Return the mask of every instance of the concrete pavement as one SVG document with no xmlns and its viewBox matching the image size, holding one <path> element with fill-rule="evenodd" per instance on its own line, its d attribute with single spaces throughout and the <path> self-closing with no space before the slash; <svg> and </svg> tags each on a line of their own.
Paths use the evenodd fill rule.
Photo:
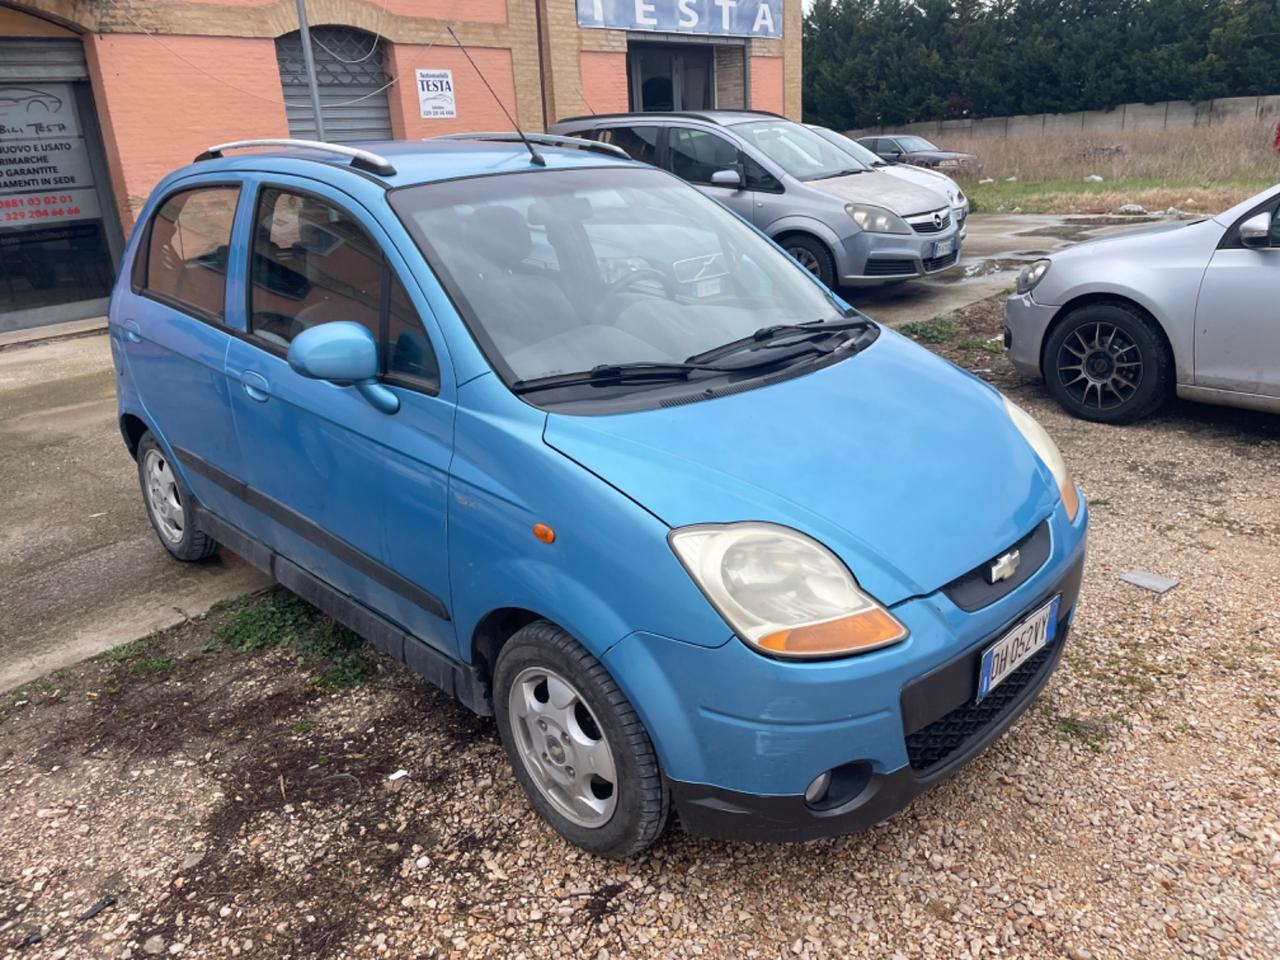
<svg viewBox="0 0 1280 960">
<path fill-rule="evenodd" d="M 116 429 L 113 373 L 107 337 L 101 333 L 0 348 L 0 522 L 0 691 L 205 611 L 216 601 L 243 594 L 267 583 L 262 576 L 229 552 L 197 566 L 173 561 L 156 539 L 144 512 L 134 466 Z"/>
</svg>

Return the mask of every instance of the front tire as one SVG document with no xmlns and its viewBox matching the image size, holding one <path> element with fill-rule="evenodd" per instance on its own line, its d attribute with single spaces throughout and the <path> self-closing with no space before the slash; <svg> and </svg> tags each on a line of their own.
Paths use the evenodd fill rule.
<svg viewBox="0 0 1280 960">
<path fill-rule="evenodd" d="M 593 854 L 619 860 L 649 847 L 661 834 L 669 815 L 669 797 L 654 748 L 637 714 L 604 667 L 564 631 L 547 621 L 537 621 L 522 628 L 503 647 L 495 668 L 493 700 L 500 736 L 516 776 L 535 809 L 566 839 Z"/>
<path fill-rule="evenodd" d="M 139 440 L 136 457 L 140 484 L 148 516 L 160 541 L 174 558 L 187 562 L 205 559 L 217 551 L 219 545 L 196 526 L 190 507 L 191 499 L 181 483 L 166 453 L 148 430 Z"/>
<path fill-rule="evenodd" d="M 834 261 L 830 252 L 822 242 L 812 237 L 798 234 L 782 238 L 781 247 L 829 288 L 834 289 L 836 277 Z"/>
<path fill-rule="evenodd" d="M 1042 359 L 1042 371 L 1048 393 L 1073 416 L 1095 422 L 1117 424 L 1134 422 L 1155 412 L 1169 397 L 1173 365 L 1171 352 L 1164 338 L 1149 317 L 1133 307 L 1120 303 L 1096 303 L 1074 309 L 1054 328 L 1046 342 Z"/>
</svg>

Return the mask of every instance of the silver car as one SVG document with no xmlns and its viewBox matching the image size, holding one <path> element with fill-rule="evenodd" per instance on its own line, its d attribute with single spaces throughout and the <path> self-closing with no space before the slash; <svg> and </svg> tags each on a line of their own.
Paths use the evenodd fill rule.
<svg viewBox="0 0 1280 960">
<path fill-rule="evenodd" d="M 827 285 L 877 285 L 945 271 L 955 265 L 960 255 L 960 234 L 949 203 L 936 192 L 871 169 L 800 124 L 774 114 L 755 111 L 716 111 L 618 114 L 571 118 L 554 125 L 549 133 L 590 138 L 616 145 L 635 158 L 668 169 L 719 201 L 765 232 Z"/>
<path fill-rule="evenodd" d="M 963 240 L 966 234 L 966 222 L 970 207 L 968 199 L 957 182 L 945 174 L 919 166 L 885 160 L 855 140 L 835 130 L 807 123 L 808 128 L 829 142 L 837 146 L 871 169 L 878 170 L 896 178 L 919 185 L 943 194 L 951 205 L 952 215 L 959 227 L 959 236 Z"/>
<path fill-rule="evenodd" d="M 1071 414 L 1097 422 L 1131 422 L 1155 411 L 1170 395 L 1206 402 L 1280 412 L 1280 188 L 1279 184 L 1217 216 L 1190 222 L 1169 224 L 1087 242 L 1027 265 L 1018 278 L 1016 295 L 1007 300 L 1004 340 L 1012 364 L 1024 373 L 1043 377 L 1049 393 Z"/>
</svg>

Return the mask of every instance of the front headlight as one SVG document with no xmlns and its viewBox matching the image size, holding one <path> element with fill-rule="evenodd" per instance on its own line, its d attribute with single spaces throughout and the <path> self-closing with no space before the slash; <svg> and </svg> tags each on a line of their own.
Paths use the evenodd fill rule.
<svg viewBox="0 0 1280 960">
<path fill-rule="evenodd" d="M 846 206 L 846 211 L 861 229 L 868 232 L 894 234 L 912 234 L 911 227 L 900 217 L 889 210 L 878 206 L 859 203 L 851 203 Z"/>
<path fill-rule="evenodd" d="M 1074 522 L 1079 512 L 1080 500 L 1073 479 L 1055 442 L 1039 423 L 1028 413 L 1008 398 L 1002 396 L 1006 412 L 1016 427 L 1052 474 L 1058 485 L 1063 503 L 1069 519 Z"/>
<path fill-rule="evenodd" d="M 694 525 L 672 531 L 668 540 L 685 569 L 739 637 L 766 655 L 790 658 L 833 657 L 868 651 L 898 642 L 907 636 L 907 629 L 878 602 L 861 590 L 847 568 L 833 553 L 813 539 L 790 528 L 770 523 L 750 521 L 737 523 Z"/>
<path fill-rule="evenodd" d="M 1017 277 L 1016 288 L 1018 294 L 1024 294 L 1029 292 L 1037 286 L 1047 273 L 1051 265 L 1051 261 L 1047 259 L 1039 259 L 1029 264 L 1022 269 Z"/>
<path fill-rule="evenodd" d="M 961 165 L 961 161 L 954 159 L 943 159 L 938 162 L 938 166 L 943 167 L 956 167 Z"/>
</svg>

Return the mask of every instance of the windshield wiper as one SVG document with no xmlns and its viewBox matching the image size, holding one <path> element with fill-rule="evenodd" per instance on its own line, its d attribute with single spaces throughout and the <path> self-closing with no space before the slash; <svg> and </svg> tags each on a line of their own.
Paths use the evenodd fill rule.
<svg viewBox="0 0 1280 960">
<path fill-rule="evenodd" d="M 814 179 L 830 179 L 838 177 L 864 173 L 869 171 L 864 167 L 846 169 L 823 175 Z"/>
<path fill-rule="evenodd" d="M 602 384 L 643 381 L 661 382 L 687 379 L 690 373 L 697 371 L 734 372 L 737 368 L 693 361 L 683 362 L 639 362 L 597 365 L 591 369 L 516 381 L 510 389 L 517 394 L 584 384 Z"/>
<path fill-rule="evenodd" d="M 779 324 L 760 328 L 750 335 L 715 347 L 687 358 L 686 364 L 702 364 L 722 359 L 730 354 L 767 347 L 774 349 L 802 344 L 826 337 L 837 331 L 872 327 L 872 321 L 861 316 L 843 318 L 836 320 L 821 320 L 798 324 Z M 762 359 L 761 363 L 776 363 L 776 357 L 770 356 Z M 769 345 L 784 337 L 789 337 L 785 344 Z M 790 339 L 791 334 L 801 335 Z"/>
</svg>

